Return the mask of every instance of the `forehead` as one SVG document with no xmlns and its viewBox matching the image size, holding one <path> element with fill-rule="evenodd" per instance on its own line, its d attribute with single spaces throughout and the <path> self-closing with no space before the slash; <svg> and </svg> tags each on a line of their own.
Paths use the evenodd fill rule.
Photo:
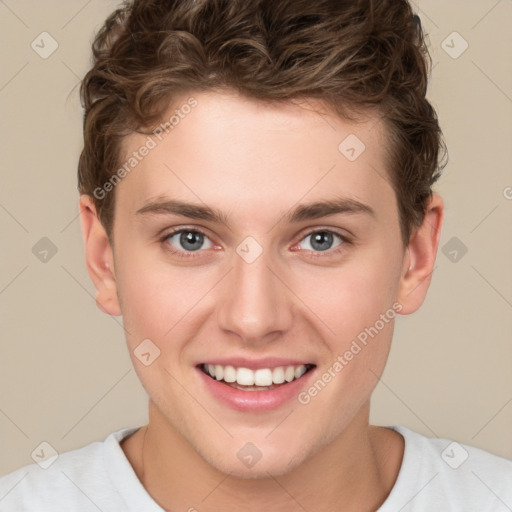
<svg viewBox="0 0 512 512">
<path fill-rule="evenodd" d="M 320 102 L 310 99 L 293 102 L 266 103 L 231 94 L 202 92 L 183 96 L 176 100 L 163 117 L 162 123 L 150 137 L 153 143 L 149 144 L 148 135 L 132 134 L 124 139 L 122 160 L 125 164 L 143 145 L 152 146 L 123 179 L 117 191 L 134 211 L 152 199 L 164 196 L 190 201 L 213 202 L 217 206 L 228 206 L 262 216 L 276 203 L 288 208 L 302 199 L 309 201 L 342 195 L 376 205 L 395 199 L 386 168 L 386 149 L 385 126 L 377 114 L 369 114 L 355 122 L 342 119 Z"/>
</svg>

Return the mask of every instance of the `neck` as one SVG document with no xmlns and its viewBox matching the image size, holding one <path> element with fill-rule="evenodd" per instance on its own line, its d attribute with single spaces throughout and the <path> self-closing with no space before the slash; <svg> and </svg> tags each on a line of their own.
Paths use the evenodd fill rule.
<svg viewBox="0 0 512 512">
<path fill-rule="evenodd" d="M 387 429 L 373 427 L 368 424 L 369 404 L 365 405 L 344 432 L 330 444 L 320 449 L 304 463 L 285 475 L 275 476 L 268 474 L 268 478 L 248 479 L 237 478 L 219 471 L 200 457 L 186 439 L 169 424 L 154 404 L 150 402 L 149 424 L 121 444 L 139 479 L 153 499 L 165 510 L 236 511 L 243 509 L 248 511 L 275 510 L 286 512 L 299 509 L 312 510 L 339 511 L 342 502 L 344 511 L 375 511 L 384 501 L 391 490 L 399 472 L 403 451 L 403 438 L 397 433 Z"/>
</svg>

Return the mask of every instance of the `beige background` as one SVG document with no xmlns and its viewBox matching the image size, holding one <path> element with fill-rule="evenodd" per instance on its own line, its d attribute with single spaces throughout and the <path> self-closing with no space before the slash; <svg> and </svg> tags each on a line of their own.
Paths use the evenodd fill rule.
<svg viewBox="0 0 512 512">
<path fill-rule="evenodd" d="M 87 274 L 77 213 L 76 166 L 81 144 L 81 112 L 75 87 L 88 68 L 91 37 L 117 2 L 94 0 L 28 1 L 0 0 L 0 33 L 3 56 L 0 80 L 0 103 L 2 108 L 0 213 L 2 254 L 0 272 L 1 330 L 2 341 L 0 389 L 1 474 L 32 462 L 31 453 L 44 440 L 60 452 L 79 447 L 122 427 L 142 425 L 146 419 L 146 395 L 133 371 L 119 323 L 96 309 L 93 286 Z M 424 0 L 416 6 L 429 35 L 435 65 L 429 95 L 438 111 L 450 153 L 450 162 L 437 189 L 445 199 L 446 217 L 441 246 L 456 237 L 468 251 L 454 263 L 451 245 L 439 253 L 429 297 L 419 313 L 398 319 L 394 345 L 385 373 L 374 394 L 372 420 L 376 424 L 402 424 L 429 436 L 452 438 L 512 459 L 512 187 L 512 93 L 511 31 L 512 4 L 511 0 Z M 46 30 L 60 45 L 48 59 L 41 58 L 30 46 Z M 58 252 L 44 264 L 31 251 L 40 238 L 49 237 Z M 460 52 L 463 42 L 454 30 L 470 45 L 457 59 L 447 54 L 441 46 L 445 39 L 451 53 Z"/>
</svg>

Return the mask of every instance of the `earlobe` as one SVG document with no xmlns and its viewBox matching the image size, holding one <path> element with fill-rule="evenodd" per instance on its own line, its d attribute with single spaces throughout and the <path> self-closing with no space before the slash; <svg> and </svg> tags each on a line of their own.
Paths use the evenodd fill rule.
<svg viewBox="0 0 512 512">
<path fill-rule="evenodd" d="M 412 234 L 405 255 L 399 291 L 398 300 L 402 306 L 401 314 L 409 314 L 414 312 L 420 307 L 424 300 L 429 287 L 437 253 L 444 215 L 444 208 L 442 198 L 436 194 L 432 194 L 428 204 L 426 213 L 422 223 Z"/>
<path fill-rule="evenodd" d="M 87 269 L 96 289 L 96 304 L 102 311 L 110 315 L 117 316 L 121 315 L 121 311 L 117 293 L 117 287 L 114 270 L 113 251 L 107 234 L 97 215 L 96 209 L 93 201 L 91 197 L 83 194 L 80 198 L 80 211 L 83 240 L 85 245 Z"/>
</svg>

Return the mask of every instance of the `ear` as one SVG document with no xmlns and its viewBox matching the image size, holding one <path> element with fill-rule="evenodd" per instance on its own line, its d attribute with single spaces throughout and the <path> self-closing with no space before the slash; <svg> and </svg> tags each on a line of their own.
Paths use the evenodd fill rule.
<svg viewBox="0 0 512 512">
<path fill-rule="evenodd" d="M 414 312 L 422 305 L 429 287 L 437 253 L 444 215 L 444 208 L 442 198 L 436 194 L 432 194 L 428 204 L 426 213 L 423 221 L 419 227 L 415 229 L 411 236 L 407 247 L 397 301 L 403 306 L 400 314 L 409 314 Z"/>
<path fill-rule="evenodd" d="M 117 288 L 114 270 L 114 263 L 113 252 L 106 232 L 97 215 L 96 209 L 92 197 L 83 194 L 80 198 L 80 206 L 82 231 L 86 252 L 86 259 L 87 269 L 97 291 L 96 298 L 96 304 L 105 313 L 116 316 L 121 315 L 121 311 L 117 293 Z"/>
</svg>

